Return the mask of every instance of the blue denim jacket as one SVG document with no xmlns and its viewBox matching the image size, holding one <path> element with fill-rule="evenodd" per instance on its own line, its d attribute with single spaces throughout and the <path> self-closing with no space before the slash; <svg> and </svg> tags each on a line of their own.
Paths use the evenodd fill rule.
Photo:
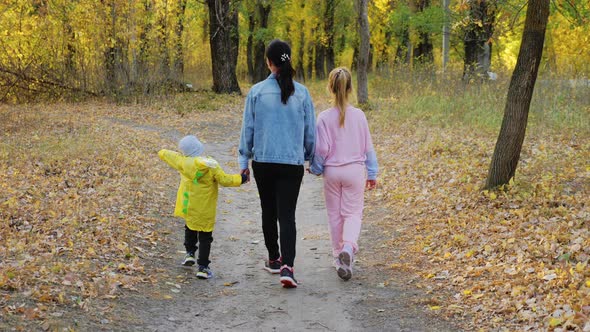
<svg viewBox="0 0 590 332">
<path fill-rule="evenodd" d="M 289 97 L 287 104 L 282 104 L 280 96 L 280 88 L 274 74 L 270 74 L 267 79 L 254 85 L 248 93 L 245 104 L 238 156 L 240 169 L 248 168 L 249 159 L 262 162 L 298 165 L 302 165 L 313 158 L 315 146 L 315 116 L 314 107 L 309 93 L 306 87 L 294 81 L 295 89 L 294 94 Z"/>
</svg>

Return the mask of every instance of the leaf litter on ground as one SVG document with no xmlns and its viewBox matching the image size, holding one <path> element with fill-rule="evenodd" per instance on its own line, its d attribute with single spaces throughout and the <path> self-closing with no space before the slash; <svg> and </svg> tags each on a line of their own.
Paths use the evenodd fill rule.
<svg viewBox="0 0 590 332">
<path fill-rule="evenodd" d="M 571 135 L 566 132 L 528 131 L 515 181 L 499 190 L 481 191 L 495 141 L 495 134 L 461 127 L 440 128 L 415 121 L 396 122 L 387 117 L 387 112 L 369 114 L 381 170 L 379 190 L 367 195 L 367 213 L 384 208 L 386 216 L 370 221 L 381 230 L 382 243 L 370 243 L 380 255 L 370 260 L 389 275 L 385 279 L 425 290 L 421 305 L 434 314 L 456 321 L 466 329 L 527 330 L 590 330 L 590 214 L 588 204 L 590 193 L 590 141 L 587 134 Z M 96 313 L 96 322 L 114 322 L 100 315 L 112 309 L 103 302 L 115 300 L 125 292 L 133 292 L 144 284 L 168 286 L 168 291 L 177 292 L 179 283 L 167 282 L 161 269 L 145 271 L 146 260 L 161 255 L 166 233 L 159 232 L 159 223 L 171 222 L 170 193 L 175 192 L 174 173 L 159 161 L 155 153 L 161 148 L 175 149 L 178 137 L 197 131 L 204 143 L 226 140 L 227 126 L 237 131 L 230 139 L 238 140 L 242 98 L 234 97 L 215 104 L 211 112 L 180 113 L 166 107 L 132 105 L 126 106 L 95 102 L 73 105 L 1 106 L 0 181 L 0 302 L 3 318 L 0 325 L 25 326 L 28 319 L 36 320 L 46 330 L 54 327 L 52 318 L 64 319 L 71 309 Z M 172 301 L 173 296 L 164 293 L 161 298 Z M 318 110 L 328 105 L 320 99 Z M 375 265 L 367 260 L 364 269 Z"/>
<path fill-rule="evenodd" d="M 412 283 L 443 300 L 429 308 L 448 318 L 460 322 L 465 329 L 521 330 L 568 329 L 590 330 L 590 206 L 590 141 L 588 133 L 573 133 L 531 129 L 527 134 L 514 182 L 495 190 L 481 190 L 485 180 L 495 141 L 495 134 L 466 128 L 439 128 L 422 124 L 417 120 L 397 124 L 381 112 L 370 115 L 381 172 L 379 195 L 370 196 L 367 209 L 385 206 L 387 216 L 375 222 L 378 226 L 395 234 L 384 241 L 385 247 L 395 249 L 382 251 L 382 259 L 391 263 L 389 273 L 411 279 L 409 272 L 417 277 Z"/>
</svg>

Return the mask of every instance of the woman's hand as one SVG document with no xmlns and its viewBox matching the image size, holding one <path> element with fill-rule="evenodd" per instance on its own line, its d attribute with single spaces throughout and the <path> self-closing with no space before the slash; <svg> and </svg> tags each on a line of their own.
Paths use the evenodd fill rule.
<svg viewBox="0 0 590 332">
<path fill-rule="evenodd" d="M 245 183 L 251 182 L 250 181 L 250 171 L 247 167 L 247 169 L 242 169 L 240 172 L 240 174 L 245 174 L 247 177 L 247 179 Z"/>
<path fill-rule="evenodd" d="M 316 174 L 311 171 L 311 168 L 307 168 L 306 171 L 310 174 L 311 174 L 315 175 L 319 177 L 321 174 Z"/>
<path fill-rule="evenodd" d="M 366 180 L 366 184 L 365 188 L 368 190 L 370 190 L 375 189 L 377 185 L 377 181 L 375 180 Z"/>
</svg>

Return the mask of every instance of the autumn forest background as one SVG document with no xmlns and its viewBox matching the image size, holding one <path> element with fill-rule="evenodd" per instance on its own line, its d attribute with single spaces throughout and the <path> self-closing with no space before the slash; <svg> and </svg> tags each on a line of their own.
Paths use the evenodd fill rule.
<svg viewBox="0 0 590 332">
<path fill-rule="evenodd" d="M 110 312 L 106 304 L 143 285 L 161 283 L 162 276 L 147 269 L 150 248 L 168 240 L 162 234 L 162 216 L 169 215 L 169 197 L 162 193 L 174 190 L 165 167 L 152 155 L 161 147 L 173 148 L 176 136 L 198 130 L 207 142 L 237 137 L 244 96 L 251 85 L 268 76 L 264 58 L 265 45 L 276 37 L 290 42 L 297 80 L 309 87 L 318 112 L 331 105 L 325 88 L 327 75 L 337 65 L 353 69 L 357 103 L 368 113 L 380 164 L 379 190 L 367 197 L 367 220 L 380 234 L 365 244 L 383 249 L 372 268 L 379 272 L 378 287 L 391 287 L 399 280 L 423 292 L 416 305 L 438 318 L 449 320 L 466 330 L 523 330 L 590 331 L 590 3 L 586 0 L 323 0 L 227 0 L 2 0 L 0 10 L 0 328 L 31 329 L 77 328 L 72 322 L 83 313 Z M 508 94 L 518 57 L 534 57 L 533 50 L 521 50 L 528 7 L 543 2 L 548 6 L 548 18 L 538 66 L 525 81 L 535 88 L 528 106 L 527 98 Z M 516 158 L 509 181 L 500 186 L 486 185 L 498 135 L 506 122 L 521 123 L 524 142 L 516 142 Z M 507 117 L 513 101 L 527 112 L 519 119 Z M 137 163 L 150 171 L 139 175 Z"/>
<path fill-rule="evenodd" d="M 183 83 L 190 83 L 194 89 L 209 89 L 211 85 L 211 50 L 209 39 L 211 34 L 227 32 L 232 41 L 230 51 L 236 54 L 235 72 L 242 85 L 258 81 L 265 76 L 264 55 L 265 43 L 274 38 L 283 38 L 292 45 L 294 65 L 300 81 L 322 80 L 336 64 L 354 68 L 359 49 L 358 25 L 353 1 L 268 1 L 208 2 L 219 7 L 220 13 L 212 22 L 206 1 L 173 0 L 119 1 L 85 1 L 33 0 L 29 1 L 6 1 L 2 4 L 0 70 L 3 102 L 23 102 L 49 97 L 148 94 L 164 89 L 183 90 Z M 404 70 L 429 70 L 435 78 L 444 68 L 456 79 L 492 71 L 505 78 L 514 67 L 522 33 L 526 1 L 450 1 L 446 12 L 441 1 L 369 1 L 370 43 L 369 68 L 376 76 L 397 77 Z M 568 79 L 587 78 L 589 71 L 588 3 L 576 0 L 557 0 L 552 3 L 541 72 L 546 77 Z M 235 61 L 231 53 L 218 53 L 218 63 Z M 443 35 L 449 35 L 447 49 L 443 51 Z"/>
</svg>

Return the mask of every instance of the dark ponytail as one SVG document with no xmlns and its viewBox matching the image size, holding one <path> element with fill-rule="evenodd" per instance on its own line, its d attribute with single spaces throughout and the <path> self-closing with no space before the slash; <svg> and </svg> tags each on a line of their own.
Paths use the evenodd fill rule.
<svg viewBox="0 0 590 332">
<path fill-rule="evenodd" d="M 293 77 L 295 73 L 291 63 L 291 50 L 289 45 L 286 42 L 276 39 L 271 41 L 266 50 L 266 56 L 278 69 L 276 76 L 281 92 L 281 100 L 283 104 L 286 104 L 289 98 L 294 92 L 295 88 L 294 87 Z"/>
</svg>

